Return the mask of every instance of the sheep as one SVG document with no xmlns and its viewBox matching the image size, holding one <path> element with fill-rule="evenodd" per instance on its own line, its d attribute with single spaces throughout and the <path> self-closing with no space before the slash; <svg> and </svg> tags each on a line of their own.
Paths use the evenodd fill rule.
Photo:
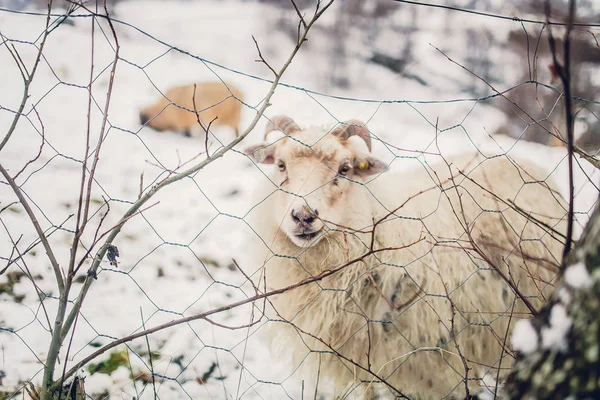
<svg viewBox="0 0 600 400">
<path fill-rule="evenodd" d="M 194 92 L 194 84 L 171 88 L 153 105 L 143 108 L 139 114 L 141 124 L 148 126 L 158 131 L 166 130 L 183 132 L 187 136 L 191 136 L 195 129 L 199 127 L 193 104 Z M 235 131 L 236 137 L 239 135 L 238 128 L 240 121 L 243 97 L 239 89 L 231 84 L 219 82 L 204 82 L 196 84 L 195 93 L 195 109 L 199 111 L 199 116 L 204 128 L 212 121 L 212 126 L 221 125 L 230 127 Z"/>
<path fill-rule="evenodd" d="M 245 149 L 254 162 L 276 166 L 257 193 L 261 200 L 248 218 L 262 246 L 253 246 L 252 264 L 258 287 L 269 292 L 312 279 L 316 279 L 269 298 L 273 308 L 269 330 L 271 352 L 282 358 L 289 349 L 294 366 L 302 364 L 314 379 L 331 379 L 337 394 L 360 388 L 366 398 L 388 389 L 388 394 L 420 399 L 462 398 L 479 390 L 484 375 L 501 378 L 511 364 L 505 337 L 517 320 L 531 313 L 528 307 L 538 310 L 551 289 L 563 245 L 560 240 L 565 210 L 563 202 L 539 168 L 527 162 L 500 157 L 486 159 L 479 155 L 460 155 L 431 166 L 424 161 L 419 172 L 384 173 L 389 166 L 372 154 L 368 128 L 360 121 L 350 120 L 329 131 L 319 128 L 301 129 L 289 116 L 273 117 L 264 134 L 277 129 L 286 135 L 274 143 L 264 142 Z M 537 222 L 522 215 L 532 212 Z M 521 213 L 509 204 L 514 201 Z"/>
</svg>

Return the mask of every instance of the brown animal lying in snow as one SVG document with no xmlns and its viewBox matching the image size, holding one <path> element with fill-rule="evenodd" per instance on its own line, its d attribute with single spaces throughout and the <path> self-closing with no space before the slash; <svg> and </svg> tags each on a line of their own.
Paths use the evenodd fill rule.
<svg viewBox="0 0 600 400">
<path fill-rule="evenodd" d="M 141 110 L 139 115 L 141 124 L 146 125 L 158 131 L 170 130 L 183 132 L 186 136 L 190 136 L 195 129 L 200 129 L 194 109 L 193 99 L 194 95 L 194 84 L 171 88 L 156 103 Z M 220 125 L 231 127 L 235 132 L 237 138 L 242 105 L 242 94 L 234 85 L 220 82 L 204 82 L 196 84 L 195 95 L 195 105 L 204 128 L 212 121 L 212 126 Z"/>
</svg>

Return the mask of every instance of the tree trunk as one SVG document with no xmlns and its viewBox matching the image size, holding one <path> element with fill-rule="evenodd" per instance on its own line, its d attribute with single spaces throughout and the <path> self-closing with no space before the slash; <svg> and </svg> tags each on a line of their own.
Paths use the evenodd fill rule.
<svg viewBox="0 0 600 400">
<path fill-rule="evenodd" d="M 577 245 L 567 258 L 560 281 L 552 298 L 544 309 L 530 322 L 538 336 L 530 335 L 536 340 L 535 345 L 526 354 L 520 353 L 513 371 L 507 379 L 502 398 L 514 399 L 600 399 L 600 365 L 599 360 L 600 338 L 600 209 L 598 203 Z"/>
</svg>

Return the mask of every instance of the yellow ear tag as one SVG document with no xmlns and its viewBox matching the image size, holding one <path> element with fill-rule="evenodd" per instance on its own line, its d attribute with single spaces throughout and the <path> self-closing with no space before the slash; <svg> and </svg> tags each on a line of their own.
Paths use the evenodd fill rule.
<svg viewBox="0 0 600 400">
<path fill-rule="evenodd" d="M 369 165 L 368 161 L 362 160 L 364 161 L 361 161 L 358 165 L 359 169 L 363 170 L 368 168 L 369 166 Z"/>
</svg>

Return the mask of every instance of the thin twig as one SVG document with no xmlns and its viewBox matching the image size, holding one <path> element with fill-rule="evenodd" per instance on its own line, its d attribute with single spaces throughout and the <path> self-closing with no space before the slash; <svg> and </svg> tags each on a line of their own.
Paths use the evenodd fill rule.
<svg viewBox="0 0 600 400">
<path fill-rule="evenodd" d="M 464 7 L 441 4 L 429 3 L 418 1 L 420 2 L 409 0 L 392 0 L 397 2 L 421 6 L 445 9 L 460 12 L 472 14 L 487 17 L 526 23 L 551 25 L 560 26 L 565 26 L 565 23 L 557 21 L 545 21 L 523 18 L 515 16 L 509 16 L 490 13 L 468 9 Z M 573 26 L 582 27 L 600 27 L 600 23 L 574 23 Z"/>
<path fill-rule="evenodd" d="M 144 173 L 142 170 L 142 172 L 140 175 L 139 190 L 137 199 L 139 200 L 141 198 L 143 191 L 144 177 Z"/>
<path fill-rule="evenodd" d="M 104 232 L 94 240 L 87 250 L 84 256 L 80 260 L 77 266 L 73 271 L 73 277 L 77 273 L 97 244 L 105 237 L 110 234 L 113 230 L 121 227 L 125 223 L 129 220 L 155 206 L 161 203 L 160 202 L 156 202 L 136 212 L 127 218 L 120 221 Z M 88 275 L 95 276 L 95 271 L 91 272 L 88 272 Z"/>
<path fill-rule="evenodd" d="M 307 26 L 305 21 L 297 5 L 294 0 L 290 0 L 299 18 L 299 20 L 297 28 L 297 43 L 299 43 L 301 36 L 301 32 L 302 26 L 306 31 Z"/>
<path fill-rule="evenodd" d="M 322 355 L 323 354 L 319 353 L 319 361 L 318 365 L 316 382 L 315 387 L 314 396 L 314 400 L 317 400 L 318 398 L 318 389 L 320 380 L 321 368 L 322 359 Z"/>
<path fill-rule="evenodd" d="M 299 18 L 301 23 L 306 30 L 307 26 L 307 25 L 297 5 L 294 0 L 290 0 Z"/>
<path fill-rule="evenodd" d="M 31 282 L 35 289 L 39 299 L 42 308 L 48 324 L 48 328 L 50 333 L 52 333 L 53 328 L 50 320 L 49 315 L 45 306 L 44 300 L 46 296 L 39 287 L 36 282 L 21 253 L 18 248 L 18 243 L 20 238 L 16 241 L 14 241 L 10 232 L 8 228 L 2 219 L 0 219 L 0 222 L 3 226 L 10 240 L 13 247 L 17 254 L 22 260 L 24 268 L 27 272 L 27 276 Z"/>
<path fill-rule="evenodd" d="M 28 75 L 24 82 L 23 94 L 21 102 L 16 112 L 12 122 L 4 138 L 0 143 L 0 153 L 11 137 L 21 116 L 29 96 L 29 90 L 39 64 L 42 58 L 43 51 L 49 32 L 48 28 L 50 24 L 52 4 L 52 0 L 48 0 L 46 24 L 43 36 L 31 71 Z M 19 57 L 17 52 L 17 57 Z"/>
<path fill-rule="evenodd" d="M 465 388 L 465 399 L 470 399 L 470 393 L 468 384 L 469 378 L 469 371 L 470 369 L 464 355 L 460 349 L 460 347 L 456 338 L 455 319 L 456 310 L 456 306 L 454 302 L 451 298 L 446 285 L 441 274 L 438 274 L 442 282 L 447 299 L 450 304 L 451 312 L 451 319 L 450 340 L 454 341 L 454 345 L 458 353 L 462 363 L 465 371 L 465 375 L 463 379 L 464 384 Z"/>
<path fill-rule="evenodd" d="M 261 62 L 265 64 L 271 71 L 276 77 L 277 75 L 277 74 L 275 70 L 269 65 L 262 55 L 258 44 L 254 36 L 252 36 L 252 38 L 254 42 L 257 49 L 260 60 L 254 60 L 257 62 Z"/>
<path fill-rule="evenodd" d="M 215 116 L 209 123 L 206 127 L 203 123 L 200 118 L 199 112 L 196 105 L 196 92 L 197 86 L 194 82 L 193 97 L 192 95 L 193 110 L 195 114 L 198 125 L 205 131 L 205 153 L 208 157 L 209 154 L 208 149 L 208 139 L 211 125 L 214 121 L 218 119 L 218 116 Z"/>
<path fill-rule="evenodd" d="M 600 48 L 600 44 L 597 37 L 594 33 L 589 30 L 586 30 L 586 32 L 590 33 L 590 36 L 591 34 L 595 42 L 597 47 Z"/>
<path fill-rule="evenodd" d="M 83 210 L 88 207 L 91 200 L 90 196 L 84 198 L 90 148 L 91 126 L 91 114 L 93 97 L 92 90 L 94 80 L 95 38 L 95 28 L 96 20 L 92 17 L 91 24 L 91 46 L 90 44 L 91 60 L 89 82 L 87 89 L 88 93 L 87 112 L 87 123 L 85 148 L 82 166 L 77 211 L 77 215 L 75 225 L 75 234 L 71 248 L 69 271 L 69 276 L 73 275 L 74 264 L 76 259 L 79 240 L 85 227 L 81 222 Z M 91 176 L 89 181 L 93 181 L 93 176 Z"/>
<path fill-rule="evenodd" d="M 24 172 L 27 167 L 38 159 L 41 155 L 45 142 L 45 128 L 40 116 L 34 105 L 32 108 L 36 115 L 41 126 L 41 143 L 37 153 L 36 156 L 27 162 L 20 171 L 15 174 L 14 179 L 16 180 L 20 174 Z"/>
<path fill-rule="evenodd" d="M 12 202 L 7 205 L 1 209 L 0 210 L 0 214 L 11 207 L 12 206 L 19 203 L 18 201 L 13 201 L 15 202 Z"/>
<path fill-rule="evenodd" d="M 89 210 L 91 202 L 91 194 L 96 170 L 99 162 L 101 149 L 105 139 L 108 116 L 112 96 L 112 92 L 114 85 L 114 79 L 118 63 L 120 46 L 118 37 L 107 9 L 106 0 L 104 0 L 104 8 L 106 15 L 106 19 L 110 28 L 115 42 L 114 55 L 108 86 L 99 135 L 97 144 L 95 148 L 94 157 L 87 182 L 86 195 L 84 205 L 83 217 L 81 219 L 81 225 L 76 225 L 78 226 L 73 245 L 74 250 L 78 248 L 78 242 L 86 227 L 88 220 Z M 72 273 L 74 267 L 76 250 L 70 259 L 69 272 Z M 91 96 L 91 81 L 90 83 L 90 98 Z"/>
<path fill-rule="evenodd" d="M 28 73 L 27 74 L 26 69 L 24 65 L 22 67 L 22 60 L 15 46 L 12 42 L 10 47 L 6 44 L 7 40 L 4 40 L 3 45 L 4 43 L 7 50 L 12 57 L 19 70 L 19 71 L 24 82 L 26 82 Z M 11 50 L 11 46 L 12 47 L 13 50 Z"/>
<path fill-rule="evenodd" d="M 16 262 L 31 251 L 41 243 L 41 240 L 37 239 L 27 248 L 21 252 L 21 255 L 9 261 L 7 265 L 4 269 L 0 271 L 0 276 L 4 273 L 9 266 Z M 57 226 L 53 226 L 47 229 L 43 232 L 46 238 L 48 238 L 57 231 L 62 229 L 65 224 L 75 215 L 71 214 L 66 217 L 61 224 Z M 50 229 L 55 229 L 51 231 L 52 232 L 47 233 Z M 10 204 L 15 204 L 14 202 Z"/>
<path fill-rule="evenodd" d="M 156 386 L 156 382 L 154 369 L 153 362 L 153 357 L 149 341 L 148 335 L 146 335 L 145 338 L 146 343 L 147 347 L 150 369 L 152 380 L 152 384 L 154 396 L 154 399 L 158 399 L 157 395 Z M 142 324 L 142 329 L 146 329 L 143 314 L 142 308 L 140 306 L 140 313 Z"/>
<path fill-rule="evenodd" d="M 53 269 L 60 293 L 64 292 L 64 282 L 61 270 L 53 251 L 34 213 L 20 188 L 15 182 L 8 172 L 4 168 L 0 163 L 0 172 L 8 182 L 8 183 L 24 208 L 38 236 L 45 249 Z"/>
<path fill-rule="evenodd" d="M 69 355 L 71 350 L 76 329 L 79 317 L 79 312 L 76 317 L 73 325 L 73 329 L 71 331 L 71 336 L 68 344 L 67 349 L 64 360 L 61 377 L 59 385 L 59 390 L 58 394 L 57 399 L 61 399 L 63 389 L 65 380 L 66 380 L 65 376 L 67 365 L 67 360 L 69 359 Z"/>
<path fill-rule="evenodd" d="M 533 212 L 529 212 L 525 210 L 517 205 L 511 200 L 507 199 L 508 204 L 510 204 L 513 209 L 518 212 L 529 220 L 550 231 L 555 235 L 562 237 L 564 239 L 568 239 L 565 235 L 546 223 L 533 216 Z M 575 243 L 574 239 L 572 244 Z"/>
<path fill-rule="evenodd" d="M 493 398 L 495 399 L 497 398 L 499 382 L 500 374 L 500 369 L 502 365 L 502 362 L 504 358 L 504 352 L 508 353 L 506 350 L 506 343 L 509 336 L 510 327 L 514 313 L 514 309 L 516 304 L 517 297 L 516 294 L 512 302 L 511 311 L 509 314 L 509 319 L 505 333 L 503 344 L 501 349 L 501 353 L 499 361 L 499 365 L 497 370 L 496 381 Z M 517 285 L 518 287 L 518 282 Z"/>
<path fill-rule="evenodd" d="M 213 122 L 218 119 L 218 116 L 215 116 L 208 124 L 206 128 L 204 128 L 205 130 L 205 151 L 208 157 L 208 141 L 210 129 Z"/>
<path fill-rule="evenodd" d="M 570 38 L 575 16 L 575 0 L 569 0 L 569 9 L 567 27 L 563 41 L 563 64 L 559 63 L 555 39 L 550 26 L 548 26 L 549 44 L 552 56 L 554 69 L 562 81 L 564 93 L 566 118 L 568 162 L 569 184 L 569 204 L 567 226 L 566 241 L 563 253 L 563 263 L 565 263 L 566 258 L 572 248 L 572 244 L 574 213 L 574 189 L 573 166 L 574 142 L 574 118 L 573 114 L 571 90 L 570 53 Z M 545 0 L 545 6 L 546 18 L 549 22 L 551 11 L 551 5 L 549 0 Z"/>
<path fill-rule="evenodd" d="M 523 22 L 521 22 L 521 26 L 525 35 L 526 43 L 526 55 L 528 64 L 529 80 L 533 80 L 532 69 L 531 59 L 530 54 L 530 50 L 529 35 L 525 26 Z"/>
<path fill-rule="evenodd" d="M 116 69 L 118 63 L 120 46 L 116 32 L 111 20 L 105 0 L 103 4 L 106 18 L 115 40 L 115 55 L 111 71 L 98 141 L 87 184 L 86 199 L 82 217 L 81 215 L 82 197 L 80 192 L 80 198 L 75 236 L 73 240 L 66 282 L 59 300 L 59 306 L 56 316 L 55 326 L 48 352 L 48 357 L 44 370 L 41 393 L 41 400 L 49 399 L 52 393 L 50 389 L 53 379 L 55 364 L 58 357 L 58 353 L 67 333 L 72 326 L 76 324 L 78 318 L 79 308 L 74 308 L 77 312 L 73 319 L 65 319 L 67 305 L 69 298 L 69 291 L 74 278 L 76 257 L 79 241 L 86 227 L 91 201 L 91 193 L 96 169 L 98 164 L 100 152 L 105 136 L 106 128 Z M 85 180 L 85 165 L 82 175 L 82 187 Z M 61 379 L 61 389 L 65 378 L 64 374 L 65 366 Z M 89 140 L 86 147 L 86 156 L 88 150 Z M 90 86 L 90 97 L 91 95 L 91 84 Z M 91 23 L 94 24 L 94 18 Z M 74 328 L 71 339 L 74 333 Z"/>
<path fill-rule="evenodd" d="M 96 243 L 98 242 L 98 236 L 103 223 L 111 210 L 109 201 L 102 196 L 105 205 L 107 209 L 106 212 L 102 215 L 98 224 L 96 227 L 94 235 L 92 242 L 92 246 Z M 101 207 L 97 210 L 99 211 L 102 207 Z"/>
</svg>

